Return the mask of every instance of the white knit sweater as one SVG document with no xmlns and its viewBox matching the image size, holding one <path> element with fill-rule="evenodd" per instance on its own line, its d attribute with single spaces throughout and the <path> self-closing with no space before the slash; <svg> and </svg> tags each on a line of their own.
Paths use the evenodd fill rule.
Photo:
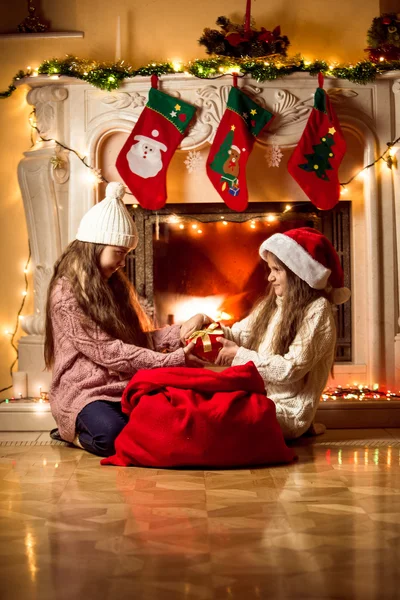
<svg viewBox="0 0 400 600">
<path fill-rule="evenodd" d="M 276 405 L 277 417 L 286 439 L 297 438 L 307 430 L 313 421 L 321 395 L 328 379 L 334 357 L 336 338 L 336 330 L 334 316 L 334 307 L 324 298 L 319 298 L 310 304 L 302 324 L 288 351 L 284 356 L 272 354 L 270 349 L 274 331 L 282 316 L 282 299 L 277 297 L 277 309 L 270 322 L 264 337 L 257 351 L 245 348 L 249 339 L 252 321 L 255 317 L 256 312 L 251 313 L 248 317 L 229 328 L 223 327 L 225 336 L 240 346 L 232 364 L 240 365 L 253 361 L 265 382 L 266 392 Z"/>
</svg>

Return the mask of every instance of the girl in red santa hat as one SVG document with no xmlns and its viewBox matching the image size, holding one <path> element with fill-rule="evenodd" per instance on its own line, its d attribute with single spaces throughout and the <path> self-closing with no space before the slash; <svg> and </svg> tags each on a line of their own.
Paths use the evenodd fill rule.
<svg viewBox="0 0 400 600">
<path fill-rule="evenodd" d="M 105 199 L 91 208 L 82 219 L 76 236 L 55 264 L 53 276 L 49 284 L 46 317 L 45 360 L 47 368 L 52 368 L 53 374 L 49 397 L 52 412 L 58 427 L 50 433 L 53 439 L 67 441 L 102 457 L 114 454 L 114 441 L 129 418 L 121 411 L 121 397 L 126 385 L 136 370 L 167 366 L 203 366 L 202 362 L 191 354 L 192 344 L 182 349 L 180 336 L 188 337 L 197 323 L 189 322 L 181 327 L 175 326 L 153 331 L 131 285 L 122 271 L 127 254 L 136 247 L 138 240 L 136 226 L 122 200 L 125 190 L 122 184 L 114 182 L 107 186 Z"/>
<path fill-rule="evenodd" d="M 241 365 L 253 361 L 265 382 L 266 393 L 275 403 L 277 417 L 286 439 L 296 438 L 306 432 L 312 425 L 321 395 L 325 387 L 334 361 L 336 343 L 335 306 L 349 300 L 350 291 L 344 287 L 344 277 L 339 257 L 329 240 L 317 230 L 305 227 L 275 234 L 261 244 L 259 254 L 268 264 L 270 271 L 268 278 L 270 285 L 268 293 L 248 317 L 229 328 L 224 327 L 224 338 L 219 338 L 223 345 L 216 362 L 219 366 Z"/>
</svg>

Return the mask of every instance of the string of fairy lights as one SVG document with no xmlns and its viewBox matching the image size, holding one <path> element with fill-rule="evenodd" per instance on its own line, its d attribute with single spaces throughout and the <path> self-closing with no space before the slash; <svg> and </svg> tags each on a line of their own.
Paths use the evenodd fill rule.
<svg viewBox="0 0 400 600">
<path fill-rule="evenodd" d="M 15 338 L 19 329 L 21 321 L 23 318 L 22 312 L 24 308 L 28 293 L 28 289 L 29 285 L 28 278 L 29 269 L 31 258 L 31 251 L 29 241 L 29 250 L 28 257 L 23 270 L 25 287 L 22 293 L 22 299 L 17 315 L 15 325 L 13 330 L 5 329 L 4 334 L 10 337 L 10 343 L 15 352 L 15 357 L 9 368 L 10 377 L 12 377 L 13 369 L 18 360 L 19 354 L 18 347 L 15 343 Z M 0 393 L 11 389 L 12 385 L 0 389 Z"/>
<path fill-rule="evenodd" d="M 35 108 L 29 116 L 29 122 L 31 129 L 31 145 L 53 142 L 57 149 L 62 149 L 75 155 L 88 171 L 88 179 L 91 184 L 109 183 L 99 169 L 89 164 L 86 157 L 76 150 L 54 138 L 47 138 L 42 135 L 37 125 Z M 376 398 L 396 399 L 400 397 L 390 392 L 385 394 L 377 389 L 372 391 L 367 388 L 354 387 L 339 388 L 334 389 L 328 388 L 322 399 L 335 400 L 339 398 L 364 400 Z M 359 169 L 346 181 L 340 182 L 342 196 L 348 192 L 347 187 L 354 179 L 362 177 L 365 171 L 374 166 L 381 161 L 385 162 L 389 170 L 397 166 L 396 154 L 400 136 L 387 144 L 387 148 L 372 162 Z M 31 252 L 29 247 L 29 255 L 24 270 L 25 288 L 22 294 L 22 300 L 17 315 L 16 323 L 12 331 L 7 329 L 3 332 L 10 337 L 10 343 L 16 355 L 9 369 L 10 377 L 18 358 L 18 348 L 14 341 L 23 317 L 22 313 L 28 292 L 28 280 L 27 275 L 31 258 Z M 268 225 L 286 218 L 288 212 L 295 208 L 298 204 L 286 204 L 282 212 L 248 217 L 249 225 L 252 230 L 256 229 L 258 222 L 264 222 Z M 196 223 L 193 217 L 184 217 L 171 214 L 168 220 L 169 224 L 177 224 L 180 229 L 184 229 L 188 221 L 192 232 L 200 236 L 203 232 L 204 223 L 200 222 Z M 227 65 L 219 66 L 220 76 L 233 73 L 237 66 L 237 60 L 233 66 L 229 60 Z M 44 73 L 44 65 L 36 70 L 32 71 L 31 67 L 27 67 L 27 73 L 20 72 L 18 79 L 30 76 L 37 76 L 40 72 Z M 51 160 L 52 169 L 62 168 L 63 159 L 56 154 Z M 46 61 L 47 75 L 59 77 L 60 75 L 50 74 L 55 67 L 51 65 L 51 61 Z M 152 62 L 152 67 L 157 70 L 157 74 L 165 74 L 164 67 Z M 171 66 L 171 72 L 182 72 L 183 67 L 179 65 Z M 229 226 L 229 219 L 222 215 L 220 219 L 223 226 Z M 196 61 L 196 68 L 201 67 L 200 62 L 207 63 L 209 69 L 213 59 L 206 61 Z M 150 66 L 140 72 L 141 76 L 150 74 Z M 9 390 L 12 385 L 0 389 L 0 392 Z M 333 74 L 334 68 L 327 67 L 329 72 Z M 133 209 L 138 208 L 138 204 L 133 203 Z M 160 226 L 156 224 L 156 236 Z M 126 190 L 127 195 L 133 195 L 130 191 Z M 311 64 L 316 68 L 317 61 Z M 205 76 L 210 77 L 209 71 Z M 400 60 L 397 68 L 400 68 Z M 310 70 L 310 74 L 316 74 Z"/>
</svg>

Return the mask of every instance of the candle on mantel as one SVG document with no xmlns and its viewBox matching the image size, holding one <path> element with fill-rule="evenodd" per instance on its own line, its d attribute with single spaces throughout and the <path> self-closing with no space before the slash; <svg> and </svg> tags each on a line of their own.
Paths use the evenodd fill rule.
<svg viewBox="0 0 400 600">
<path fill-rule="evenodd" d="M 117 16 L 116 37 L 116 47 L 115 58 L 115 62 L 118 62 L 121 58 L 121 20 L 119 15 Z"/>
<path fill-rule="evenodd" d="M 27 372 L 12 372 L 13 392 L 13 397 L 18 399 L 19 398 L 27 398 Z"/>
</svg>

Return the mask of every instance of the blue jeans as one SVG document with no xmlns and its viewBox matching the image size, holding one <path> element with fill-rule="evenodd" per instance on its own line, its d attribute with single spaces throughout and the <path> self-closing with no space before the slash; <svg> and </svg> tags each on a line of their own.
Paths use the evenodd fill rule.
<svg viewBox="0 0 400 600">
<path fill-rule="evenodd" d="M 81 444 L 85 450 L 99 456 L 106 457 L 114 454 L 115 450 L 114 443 L 116 438 L 130 418 L 121 411 L 121 402 L 112 402 L 104 400 L 97 400 L 92 402 L 83 408 L 78 415 L 76 421 L 76 430 Z"/>
</svg>

